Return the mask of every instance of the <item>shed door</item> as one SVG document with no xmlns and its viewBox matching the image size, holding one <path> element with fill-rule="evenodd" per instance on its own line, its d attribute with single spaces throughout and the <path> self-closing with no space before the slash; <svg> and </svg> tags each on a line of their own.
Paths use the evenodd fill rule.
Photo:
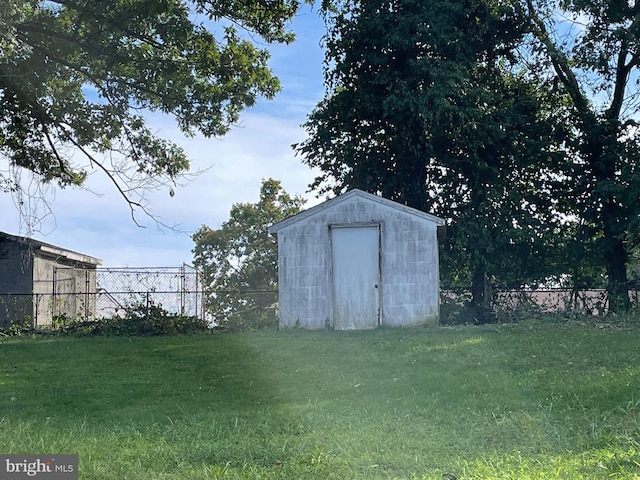
<svg viewBox="0 0 640 480">
<path fill-rule="evenodd" d="M 364 226 L 360 227 L 331 227 L 332 249 L 333 295 L 333 329 L 340 330 L 374 328 L 378 326 L 380 290 L 379 245 L 379 226 Z"/>
</svg>

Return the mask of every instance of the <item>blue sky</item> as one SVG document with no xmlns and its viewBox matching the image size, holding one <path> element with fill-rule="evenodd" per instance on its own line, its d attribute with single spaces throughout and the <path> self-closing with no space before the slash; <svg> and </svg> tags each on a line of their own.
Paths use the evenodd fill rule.
<svg viewBox="0 0 640 480">
<path fill-rule="evenodd" d="M 192 262 L 192 233 L 203 224 L 217 229 L 227 218 L 232 203 L 257 201 L 261 179 L 271 177 L 281 180 L 288 193 L 304 195 L 311 205 L 318 202 L 312 193 L 305 193 L 316 174 L 294 157 L 291 144 L 303 140 L 306 135 L 300 126 L 324 93 L 322 70 L 323 53 L 320 44 L 324 26 L 316 10 L 304 4 L 292 26 L 298 38 L 292 45 L 272 47 L 271 67 L 281 81 L 283 90 L 273 101 L 261 100 L 252 108 L 243 112 L 239 123 L 226 137 L 215 139 L 185 138 L 169 117 L 148 116 L 150 127 L 161 136 L 174 141 L 183 147 L 190 157 L 193 170 L 206 170 L 198 176 L 175 190 L 175 196 L 171 198 L 166 188 L 148 196 L 150 210 L 166 224 L 177 226 L 175 230 L 162 228 L 141 213 L 136 218 L 147 228 L 140 228 L 133 222 L 127 205 L 104 177 L 97 173 L 90 176 L 86 185 L 88 190 L 44 188 L 44 193 L 50 212 L 44 204 L 32 205 L 35 214 L 40 220 L 33 232 L 34 238 L 102 259 L 104 266 L 173 266 Z M 0 193 L 0 231 L 22 235 L 29 231 L 15 204 L 15 198 Z M 25 172 L 22 180 L 29 180 Z"/>
</svg>

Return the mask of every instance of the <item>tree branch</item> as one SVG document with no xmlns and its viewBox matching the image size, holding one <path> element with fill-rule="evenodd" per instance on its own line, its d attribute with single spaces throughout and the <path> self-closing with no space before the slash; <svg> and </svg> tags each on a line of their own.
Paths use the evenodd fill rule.
<svg viewBox="0 0 640 480">
<path fill-rule="evenodd" d="M 58 56 L 52 55 L 50 51 L 38 46 L 33 46 L 34 51 L 36 51 L 61 64 L 75 72 L 80 74 L 83 76 L 99 89 L 105 98 L 111 95 L 102 86 L 103 83 L 112 81 L 121 82 L 131 89 L 136 91 L 141 94 L 142 93 L 162 99 L 162 97 L 158 92 L 142 86 L 139 84 L 125 81 L 118 78 L 114 79 L 110 79 L 106 77 L 102 77 L 91 75 L 79 65 L 73 64 Z M 108 102 L 113 106 L 113 102 Z"/>
<path fill-rule="evenodd" d="M 58 165 L 63 175 L 67 177 L 71 181 L 73 181 L 73 176 L 68 171 L 67 167 L 64 162 L 64 161 L 59 154 L 51 137 L 48 128 L 45 124 L 41 124 L 45 136 L 53 154 L 58 162 Z"/>
<path fill-rule="evenodd" d="M 559 49 L 551 38 L 543 21 L 537 14 L 532 0 L 526 0 L 534 35 L 544 46 L 548 54 L 560 82 L 564 85 L 573 101 L 574 105 L 578 111 L 583 120 L 590 123 L 597 122 L 595 116 L 589 107 L 589 103 L 581 91 L 579 84 L 570 66 L 567 56 Z"/>
<path fill-rule="evenodd" d="M 611 105 L 606 112 L 606 118 L 611 121 L 619 119 L 620 114 L 624 101 L 625 92 L 630 72 L 637 60 L 635 56 L 627 65 L 626 61 L 629 51 L 629 46 L 627 36 L 621 40 L 620 50 L 618 53 L 617 64 L 616 68 L 614 94 Z"/>
<path fill-rule="evenodd" d="M 162 222 L 150 212 L 147 209 L 144 205 L 131 199 L 119 183 L 111 171 L 100 162 L 96 160 L 94 156 L 72 138 L 68 140 L 77 148 L 94 164 L 105 174 L 116 188 L 119 193 L 129 206 L 132 220 L 139 228 L 147 228 L 138 222 L 135 216 L 136 209 L 140 210 L 158 224 L 166 228 L 173 229 L 175 228 Z"/>
</svg>

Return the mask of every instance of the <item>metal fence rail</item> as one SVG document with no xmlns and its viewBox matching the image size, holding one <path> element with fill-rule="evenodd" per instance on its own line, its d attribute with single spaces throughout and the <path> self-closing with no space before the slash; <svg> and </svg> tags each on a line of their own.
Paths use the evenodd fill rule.
<svg viewBox="0 0 640 480">
<path fill-rule="evenodd" d="M 91 279 L 65 269 L 58 269 L 52 282 L 39 284 L 37 292 L 0 294 L 0 328 L 6 328 L 12 324 L 26 323 L 33 326 L 48 326 L 59 320 L 91 320 L 125 315 L 128 310 L 144 311 L 152 306 L 160 307 L 168 313 L 199 318 L 208 321 L 212 320 L 206 312 L 207 297 L 201 285 L 202 278 L 197 270 L 186 265 L 182 267 L 98 269 L 93 290 Z M 569 312 L 584 315 L 606 315 L 608 305 L 605 289 L 576 290 L 566 289 L 547 289 L 543 290 L 515 290 L 494 292 L 492 306 L 498 313 L 505 312 L 507 318 L 528 312 L 556 314 Z M 470 301 L 470 292 L 456 292 L 445 290 L 441 291 L 442 305 L 464 305 Z M 629 295 L 634 305 L 640 305 L 640 290 L 631 290 Z M 219 291 L 210 293 L 212 302 L 216 301 L 217 296 L 237 292 Z M 278 294 L 270 291 L 252 291 L 245 294 Z M 268 307 L 278 309 L 276 303 Z"/>
<path fill-rule="evenodd" d="M 205 295 L 201 284 L 202 278 L 200 271 L 186 264 L 179 267 L 141 268 L 99 268 L 97 272 L 97 295 L 96 314 L 100 317 L 120 315 L 129 307 L 136 305 L 154 305 L 159 306 L 171 313 L 205 319 Z"/>
<path fill-rule="evenodd" d="M 13 294 L 0 294 L 0 328 L 6 328 L 13 324 L 26 324 L 32 326 L 49 326 L 56 323 L 71 320 L 94 320 L 119 316 L 122 317 L 129 311 L 141 312 L 152 307 L 160 307 L 168 313 L 205 319 L 203 308 L 183 308 L 179 310 L 166 306 L 161 302 L 174 292 L 151 292 L 147 291 L 133 292 L 113 292 L 101 291 L 92 294 L 78 293 L 69 293 L 64 295 L 47 293 Z M 78 315 L 71 315 L 67 309 L 71 304 Z M 199 296 L 203 296 L 203 292 L 192 292 Z M 87 301 L 92 307 L 86 307 Z M 90 311 L 88 315 L 81 314 Z"/>
<path fill-rule="evenodd" d="M 573 289 L 559 289 L 517 290 L 499 291 L 495 294 L 494 303 L 496 307 L 505 311 L 515 311 L 527 306 L 534 306 L 542 313 L 552 313 L 570 312 L 585 315 L 604 315 L 608 309 L 607 291 L 603 289 L 577 290 Z M 634 292 L 629 292 L 632 297 Z"/>
<path fill-rule="evenodd" d="M 605 289 L 582 289 L 560 288 L 550 288 L 548 289 L 530 289 L 496 290 L 492 292 L 491 307 L 497 313 L 514 314 L 533 311 L 544 314 L 554 314 L 567 313 L 591 316 L 602 316 L 608 313 L 609 306 L 607 293 Z M 468 304 L 471 299 L 471 292 L 465 291 L 442 290 L 441 297 L 444 303 L 454 303 L 460 305 Z M 628 294 L 632 304 L 636 306 L 640 305 L 640 290 L 629 290 Z"/>
<path fill-rule="evenodd" d="M 25 323 L 35 326 L 49 326 L 62 319 L 83 320 L 90 320 L 124 315 L 128 309 L 154 306 L 159 307 L 171 314 L 196 317 L 205 320 L 205 294 L 201 285 L 202 277 L 196 269 L 188 265 L 177 267 L 135 268 L 111 268 L 83 269 L 63 267 L 54 267 L 53 274 L 46 279 L 41 279 L 34 282 L 34 291 L 30 292 L 10 293 L 0 294 L 0 327 L 4 328 L 15 323 Z"/>
</svg>

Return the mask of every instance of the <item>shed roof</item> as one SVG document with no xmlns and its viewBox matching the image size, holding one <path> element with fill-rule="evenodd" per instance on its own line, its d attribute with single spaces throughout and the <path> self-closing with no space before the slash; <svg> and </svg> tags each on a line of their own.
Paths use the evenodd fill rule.
<svg viewBox="0 0 640 480">
<path fill-rule="evenodd" d="M 309 209 L 274 224 L 268 229 L 269 233 L 273 234 L 296 223 L 336 205 L 354 198 L 358 197 L 368 201 L 372 201 L 416 217 L 420 219 L 432 222 L 439 226 L 444 225 L 445 221 L 438 217 L 380 196 L 368 193 L 358 189 L 353 189 L 346 193 L 324 202 Z"/>
<path fill-rule="evenodd" d="M 95 267 L 102 264 L 102 260 L 97 258 L 63 248 L 47 243 L 27 237 L 12 235 L 4 232 L 0 232 L 0 239 L 5 239 L 22 245 L 26 245 L 35 252 L 42 254 L 43 256 L 57 258 L 64 258 L 71 261 L 87 265 L 91 267 Z"/>
</svg>

